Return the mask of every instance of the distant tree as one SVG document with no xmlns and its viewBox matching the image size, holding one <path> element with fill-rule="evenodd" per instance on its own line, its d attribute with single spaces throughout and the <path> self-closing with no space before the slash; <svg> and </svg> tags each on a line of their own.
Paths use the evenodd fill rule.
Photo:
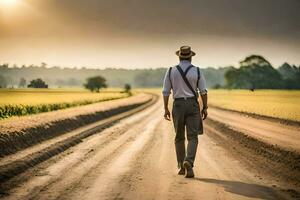
<svg viewBox="0 0 300 200">
<path fill-rule="evenodd" d="M 28 86 L 28 88 L 48 88 L 48 86 L 42 79 L 38 78 L 33 80 L 32 80 Z"/>
<path fill-rule="evenodd" d="M 20 77 L 19 86 L 21 88 L 27 87 L 26 86 L 27 83 L 25 78 L 23 76 L 21 79 Z"/>
<path fill-rule="evenodd" d="M 126 93 L 131 93 L 131 85 L 129 84 L 125 84 L 124 87 Z"/>
<path fill-rule="evenodd" d="M 255 55 L 247 57 L 242 61 L 240 63 L 240 68 L 232 68 L 225 73 L 226 84 L 228 88 L 233 88 L 252 89 L 250 90 L 259 89 L 273 89 L 282 87 L 282 78 L 279 72 L 275 69 L 272 66 L 266 59 L 261 56 Z"/>
<path fill-rule="evenodd" d="M 105 88 L 107 87 L 106 80 L 104 77 L 100 76 L 95 76 L 97 77 L 92 77 L 88 78 L 85 84 L 84 83 L 84 87 L 88 89 L 93 92 L 94 91 L 99 92 L 101 88 Z"/>
<path fill-rule="evenodd" d="M 244 60 L 240 61 L 240 65 L 243 66 L 251 66 L 255 65 L 260 66 L 271 66 L 270 62 L 268 61 L 263 57 L 259 55 L 253 55 L 246 57 Z"/>
<path fill-rule="evenodd" d="M 0 69 L 7 70 L 9 68 L 9 64 L 7 63 L 3 63 L 5 64 L 0 65 Z"/>
<path fill-rule="evenodd" d="M 298 69 L 296 66 L 291 66 L 290 64 L 286 63 L 282 64 L 278 69 L 279 73 L 282 75 L 283 79 L 291 79 L 295 78 L 296 73 Z"/>
<path fill-rule="evenodd" d="M 0 75 L 0 88 L 6 88 L 7 86 L 7 81 L 5 77 Z"/>
<path fill-rule="evenodd" d="M 282 86 L 286 89 L 300 89 L 300 66 L 298 67 L 294 65 L 292 66 L 287 63 L 284 63 L 283 65 L 278 68 L 279 73 L 281 74 L 283 78 L 283 82 L 284 86 Z"/>
<path fill-rule="evenodd" d="M 247 75 L 244 71 L 240 70 L 237 68 L 231 67 L 229 70 L 228 69 L 224 75 L 226 82 L 226 87 L 231 88 L 250 88 L 249 83 L 246 82 L 245 79 Z"/>
</svg>

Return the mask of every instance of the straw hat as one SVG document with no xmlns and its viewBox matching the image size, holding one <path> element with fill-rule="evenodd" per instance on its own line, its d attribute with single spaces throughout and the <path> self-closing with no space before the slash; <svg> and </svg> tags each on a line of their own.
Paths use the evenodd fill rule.
<svg viewBox="0 0 300 200">
<path fill-rule="evenodd" d="M 192 51 L 191 52 L 191 47 L 189 46 L 184 46 L 180 47 L 180 50 L 176 51 L 176 55 L 180 57 L 181 58 L 189 58 L 196 55 L 196 53 Z"/>
</svg>

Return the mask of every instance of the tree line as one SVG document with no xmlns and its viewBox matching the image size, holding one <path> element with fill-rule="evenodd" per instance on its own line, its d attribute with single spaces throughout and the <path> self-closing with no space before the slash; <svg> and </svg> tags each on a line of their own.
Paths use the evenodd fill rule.
<svg viewBox="0 0 300 200">
<path fill-rule="evenodd" d="M 126 69 L 106 68 L 104 69 L 76 68 L 49 67 L 44 63 L 38 66 L 34 65 L 26 66 L 10 66 L 7 64 L 0 65 L 0 87 L 4 88 L 7 87 L 29 87 L 33 84 L 39 83 L 45 87 L 81 87 L 87 84 L 89 78 L 100 76 L 105 79 L 105 86 L 116 87 L 122 87 L 126 84 L 133 87 L 161 87 L 165 73 L 168 68 L 146 69 Z M 227 67 L 214 68 L 210 67 L 201 69 L 201 73 L 205 76 L 208 88 L 257 89 L 300 89 L 300 66 L 290 65 L 287 62 L 275 69 L 264 57 L 257 55 L 251 55 L 240 62 L 239 69 L 231 66 Z"/>
<path fill-rule="evenodd" d="M 26 66 L 10 66 L 7 64 L 2 64 L 0 67 L 0 87 L 16 88 L 17 87 L 26 87 L 32 80 L 40 78 L 50 87 L 54 88 L 65 87 L 82 87 L 90 77 L 101 76 L 106 79 L 106 84 L 110 87 L 123 87 L 126 83 L 136 88 L 139 87 L 161 87 L 164 76 L 167 68 L 147 69 L 125 69 L 107 68 L 103 69 L 75 68 L 47 67 L 44 63 L 38 66 L 34 65 Z M 224 74 L 227 68 L 221 68 L 217 69 L 210 67 L 202 70 L 207 80 L 208 87 L 212 87 L 216 84 L 222 85 L 225 83 Z"/>
</svg>

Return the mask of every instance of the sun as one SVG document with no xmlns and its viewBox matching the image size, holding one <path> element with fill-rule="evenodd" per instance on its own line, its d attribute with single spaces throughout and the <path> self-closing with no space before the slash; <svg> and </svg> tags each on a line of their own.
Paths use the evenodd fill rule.
<svg viewBox="0 0 300 200">
<path fill-rule="evenodd" d="M 18 0 L 0 0 L 0 7 L 5 7 L 3 6 L 10 7 L 16 5 L 18 2 Z"/>
</svg>

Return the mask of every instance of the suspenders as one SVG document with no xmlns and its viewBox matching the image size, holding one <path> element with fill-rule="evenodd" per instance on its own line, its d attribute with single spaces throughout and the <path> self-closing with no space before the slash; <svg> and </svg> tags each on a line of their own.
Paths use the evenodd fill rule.
<svg viewBox="0 0 300 200">
<path fill-rule="evenodd" d="M 181 75 L 184 81 L 188 87 L 192 92 L 197 99 L 198 95 L 194 89 L 192 87 L 187 79 L 186 74 L 187 76 L 188 71 L 193 67 L 195 66 L 191 65 L 184 71 L 186 72 L 183 72 L 183 71 L 179 65 L 175 66 Z M 197 88 L 199 84 L 200 74 L 200 70 L 197 66 L 197 83 L 196 88 Z M 172 90 L 173 88 L 171 79 L 171 75 L 172 67 L 170 67 L 168 73 L 170 83 Z"/>
<path fill-rule="evenodd" d="M 200 78 L 200 70 L 197 66 L 197 85 L 196 89 L 198 87 Z"/>
<path fill-rule="evenodd" d="M 187 73 L 190 68 L 193 67 L 192 65 L 188 67 L 186 71 L 184 73 L 183 71 L 179 65 L 176 66 L 177 69 L 180 73 L 184 81 L 188 87 L 194 95 L 195 98 L 199 97 L 198 96 L 196 92 L 191 85 L 186 76 Z"/>
<path fill-rule="evenodd" d="M 171 78 L 171 75 L 172 67 L 170 67 L 168 73 L 168 75 L 171 87 L 173 89 Z"/>
</svg>

